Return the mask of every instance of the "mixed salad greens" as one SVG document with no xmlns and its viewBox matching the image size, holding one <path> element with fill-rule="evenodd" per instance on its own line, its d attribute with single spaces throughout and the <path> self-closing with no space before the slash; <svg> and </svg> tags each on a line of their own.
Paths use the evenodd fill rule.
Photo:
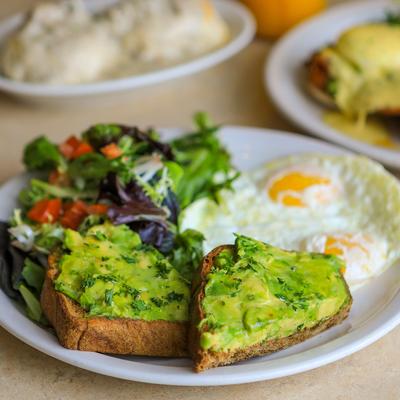
<svg viewBox="0 0 400 400">
<path fill-rule="evenodd" d="M 23 160 L 27 170 L 35 174 L 28 187 L 24 188 L 19 195 L 19 208 L 15 209 L 10 221 L 0 223 L 0 286 L 7 295 L 25 305 L 29 317 L 36 321 L 44 322 L 39 301 L 48 254 L 62 245 L 66 228 L 86 233 L 92 226 L 107 222 L 117 225 L 125 224 L 138 233 L 143 243 L 155 248 L 166 256 L 174 267 L 189 281 L 194 269 L 198 266 L 203 255 L 203 234 L 192 230 L 181 231 L 179 224 L 179 215 L 182 210 L 196 200 L 205 197 L 215 198 L 216 192 L 223 188 L 229 188 L 239 174 L 232 168 L 229 154 L 220 143 L 217 136 L 218 126 L 213 125 L 205 113 L 197 113 L 194 118 L 196 130 L 167 143 L 160 141 L 159 136 L 154 130 L 143 131 L 135 127 L 116 124 L 96 124 L 85 131 L 78 137 L 72 136 L 60 145 L 52 143 L 46 136 L 40 136 L 27 145 L 24 151 Z"/>
</svg>

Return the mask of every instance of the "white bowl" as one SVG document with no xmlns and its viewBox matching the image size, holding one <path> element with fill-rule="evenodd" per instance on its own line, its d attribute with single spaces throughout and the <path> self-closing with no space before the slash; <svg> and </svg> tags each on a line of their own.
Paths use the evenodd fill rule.
<svg viewBox="0 0 400 400">
<path fill-rule="evenodd" d="M 249 44 L 254 37 L 255 29 L 254 19 L 249 11 L 239 3 L 231 0 L 214 0 L 216 8 L 228 25 L 232 38 L 222 47 L 187 62 L 143 74 L 129 76 L 121 78 L 84 84 L 64 85 L 35 84 L 15 81 L 0 75 L 0 90 L 16 95 L 29 98 L 59 98 L 83 96 L 129 90 L 140 87 L 149 85 L 195 73 L 213 66 L 233 56 Z M 24 18 L 23 13 L 0 21 L 0 45 L 9 34 L 21 25 Z M 84 0 L 91 11 L 97 11 L 117 3 L 118 0 Z"/>
</svg>

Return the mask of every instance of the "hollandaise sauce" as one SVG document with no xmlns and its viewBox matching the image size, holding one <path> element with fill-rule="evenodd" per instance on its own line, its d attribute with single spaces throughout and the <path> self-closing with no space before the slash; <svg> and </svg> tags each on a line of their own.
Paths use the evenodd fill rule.
<svg viewBox="0 0 400 400">
<path fill-rule="evenodd" d="M 330 111 L 324 114 L 323 119 L 325 123 L 354 139 L 378 146 L 395 149 L 395 148 L 400 149 L 400 144 L 393 139 L 390 133 L 383 123 L 376 118 L 370 117 L 366 119 L 361 119 L 357 121 L 356 119 L 349 117 L 339 112 Z"/>
<path fill-rule="evenodd" d="M 354 27 L 346 31 L 341 35 L 336 43 L 323 49 L 320 54 L 325 60 L 329 69 L 329 81 L 334 83 L 334 92 L 330 93 L 340 111 L 350 118 L 330 113 L 324 117 L 325 121 L 336 128 L 339 128 L 354 138 L 387 147 L 395 145 L 382 125 L 375 121 L 365 123 L 366 117 L 371 114 L 389 113 L 394 115 L 400 108 L 400 25 L 381 23 L 370 23 Z M 359 121 L 357 125 L 354 121 Z"/>
</svg>

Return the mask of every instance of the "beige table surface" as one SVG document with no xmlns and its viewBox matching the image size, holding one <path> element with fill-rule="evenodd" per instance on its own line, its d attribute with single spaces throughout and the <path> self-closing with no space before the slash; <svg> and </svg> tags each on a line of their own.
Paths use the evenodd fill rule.
<svg viewBox="0 0 400 400">
<path fill-rule="evenodd" d="M 140 125 L 175 126 L 189 126 L 191 114 L 197 110 L 207 110 L 218 122 L 274 128 L 297 131 L 279 115 L 264 92 L 262 82 L 262 67 L 270 46 L 267 42 L 257 41 L 236 57 L 216 67 L 193 76 L 128 93 L 69 103 L 31 105 L 0 95 L 0 182 L 23 170 L 19 160 L 24 143 L 40 133 L 45 133 L 55 140 L 61 140 L 68 134 L 81 131 L 93 122 L 115 121 Z M 359 352 L 333 364 L 295 376 L 271 381 L 227 387 L 193 388 L 170 387 L 128 382 L 99 375 L 70 366 L 47 356 L 29 347 L 0 328 L 0 399 L 93 399 L 101 400 L 128 399 L 250 399 L 285 399 L 330 400 L 365 399 L 400 400 L 400 328 L 396 329 L 378 342 Z M 33 0 L 0 0 L 0 17 L 21 10 L 32 4 Z"/>
</svg>

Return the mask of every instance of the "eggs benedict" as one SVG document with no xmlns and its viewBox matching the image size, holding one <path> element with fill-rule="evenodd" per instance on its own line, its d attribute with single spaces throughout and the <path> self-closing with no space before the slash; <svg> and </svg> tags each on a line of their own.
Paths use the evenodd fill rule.
<svg viewBox="0 0 400 400">
<path fill-rule="evenodd" d="M 357 26 L 345 31 L 339 38 L 336 44 L 328 46 L 314 54 L 308 66 L 308 78 L 312 93 L 325 102 L 334 103 L 343 113 L 355 116 L 366 115 L 374 113 L 393 114 L 400 114 L 400 26 L 386 23 L 375 23 Z"/>
</svg>

